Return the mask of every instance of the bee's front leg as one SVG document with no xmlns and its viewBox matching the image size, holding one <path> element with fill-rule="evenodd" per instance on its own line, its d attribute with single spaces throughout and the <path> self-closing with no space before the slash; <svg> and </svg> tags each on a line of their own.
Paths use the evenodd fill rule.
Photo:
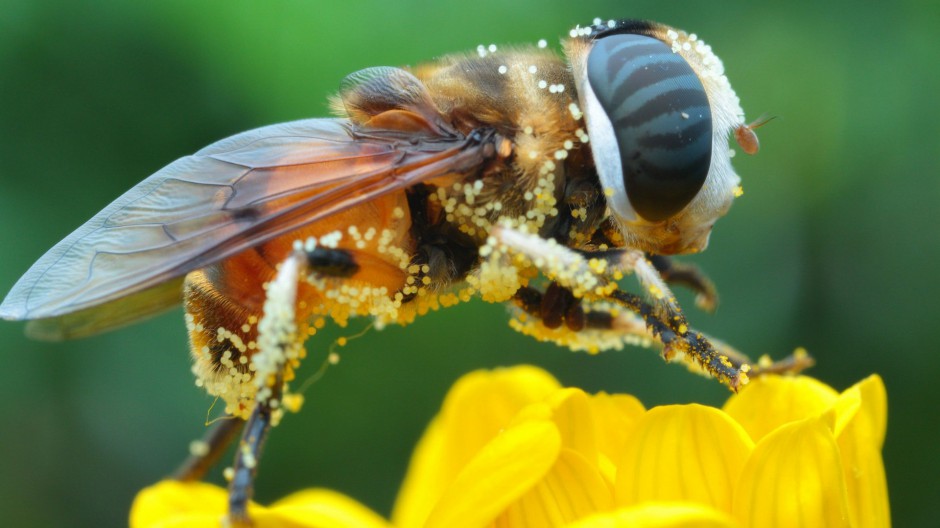
<svg viewBox="0 0 940 528">
<path fill-rule="evenodd" d="M 668 360 L 680 356 L 687 357 L 734 390 L 747 382 L 748 365 L 716 350 L 704 335 L 691 329 L 678 303 L 656 268 L 638 250 L 622 249 L 601 252 L 594 255 L 584 255 L 552 241 L 508 227 L 503 226 L 492 229 L 489 255 L 508 256 L 507 262 L 534 267 L 554 282 L 539 299 L 538 315 L 544 320 L 548 319 L 549 324 L 556 324 L 557 312 L 565 319 L 573 306 L 582 299 L 613 302 L 630 310 L 641 318 L 649 336 L 662 343 L 664 355 Z M 638 295 L 620 290 L 616 281 L 625 272 L 634 272 L 647 296 L 648 302 Z M 532 292 L 523 290 L 515 299 L 527 312 L 535 310 Z M 559 286 L 578 302 L 565 302 L 565 295 L 554 291 Z M 560 302 L 557 308 L 551 307 Z"/>
<path fill-rule="evenodd" d="M 713 282 L 695 265 L 676 261 L 670 257 L 662 255 L 655 255 L 647 253 L 646 257 L 659 273 L 665 282 L 671 285 L 681 285 L 696 293 L 695 303 L 698 307 L 710 313 L 714 311 L 718 303 L 718 294 Z"/>
<path fill-rule="evenodd" d="M 575 298 L 571 291 L 553 282 L 543 292 L 528 285 L 519 289 L 513 299 L 516 305 L 528 314 L 539 319 L 545 327 L 552 329 L 564 326 L 575 332 L 595 330 L 613 331 L 626 337 L 631 336 L 654 339 L 663 345 L 663 355 L 668 360 L 675 359 L 679 353 L 692 358 L 708 372 L 736 391 L 745 381 L 747 372 L 750 368 L 748 358 L 727 345 L 716 341 L 714 346 L 711 339 L 684 324 L 677 330 L 669 320 L 658 315 L 656 307 L 645 301 L 638 295 L 620 290 L 613 291 L 604 299 L 629 310 L 625 311 L 614 307 L 603 308 L 593 304 L 588 310 L 582 306 L 582 299 Z"/>
<path fill-rule="evenodd" d="M 576 251 L 536 235 L 501 226 L 492 230 L 494 248 L 488 254 L 521 257 L 555 283 L 568 289 L 574 297 L 599 300 L 609 299 L 628 307 L 640 315 L 641 304 L 630 303 L 611 297 L 612 292 L 619 291 L 616 281 L 626 273 L 635 274 L 649 301 L 641 306 L 669 329 L 680 336 L 688 333 L 689 326 L 678 302 L 658 271 L 647 259 L 642 251 L 630 249 L 619 249 L 588 253 Z"/>
</svg>

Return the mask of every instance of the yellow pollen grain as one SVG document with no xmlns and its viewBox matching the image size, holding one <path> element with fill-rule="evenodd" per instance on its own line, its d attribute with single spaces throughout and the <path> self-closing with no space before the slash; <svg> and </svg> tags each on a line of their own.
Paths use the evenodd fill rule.
<svg viewBox="0 0 940 528">
<path fill-rule="evenodd" d="M 189 447 L 189 451 L 192 456 L 197 457 L 203 457 L 209 454 L 210 450 L 210 445 L 206 442 L 202 440 L 195 440 L 190 443 Z"/>
</svg>

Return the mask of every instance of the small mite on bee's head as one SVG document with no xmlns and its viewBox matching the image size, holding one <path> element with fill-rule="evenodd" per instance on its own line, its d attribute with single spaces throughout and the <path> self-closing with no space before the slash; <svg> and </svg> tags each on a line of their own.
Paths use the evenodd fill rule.
<svg viewBox="0 0 940 528">
<path fill-rule="evenodd" d="M 748 124 L 742 124 L 734 129 L 734 136 L 737 143 L 746 154 L 753 155 L 759 151 L 760 146 L 758 137 L 754 130 L 766 124 L 778 116 L 764 116 Z"/>
</svg>

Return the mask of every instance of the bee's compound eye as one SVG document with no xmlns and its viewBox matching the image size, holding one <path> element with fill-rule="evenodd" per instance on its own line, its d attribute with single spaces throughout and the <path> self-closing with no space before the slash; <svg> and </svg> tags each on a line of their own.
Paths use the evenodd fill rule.
<svg viewBox="0 0 940 528">
<path fill-rule="evenodd" d="M 630 204 L 639 215 L 650 221 L 661 221 L 675 215 L 691 202 L 703 185 L 709 170 L 712 146 L 712 122 L 710 106 L 703 85 L 689 64 L 662 41 L 647 36 L 631 34 L 616 34 L 598 40 L 590 52 L 587 63 L 587 77 L 594 94 L 610 121 L 619 151 L 625 188 Z"/>
</svg>

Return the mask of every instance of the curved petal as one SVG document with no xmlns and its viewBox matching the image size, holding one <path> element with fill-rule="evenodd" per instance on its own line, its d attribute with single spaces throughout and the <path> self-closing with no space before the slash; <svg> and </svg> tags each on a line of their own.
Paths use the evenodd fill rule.
<svg viewBox="0 0 940 528">
<path fill-rule="evenodd" d="M 227 508 L 227 491 L 215 485 L 198 482 L 183 482 L 166 480 L 141 490 L 134 499 L 131 509 L 129 522 L 130 528 L 173 528 L 218 526 Z"/>
<path fill-rule="evenodd" d="M 558 458 L 561 448 L 561 439 L 556 427 L 550 422 L 529 421 L 511 428 L 499 435 L 483 448 L 476 457 L 467 464 L 441 496 L 424 525 L 428 527 L 447 527 L 460 526 L 470 528 L 487 525 L 501 512 L 529 490 L 548 473 Z"/>
<path fill-rule="evenodd" d="M 689 503 L 644 503 L 644 504 L 621 509 L 616 511 L 592 516 L 570 525 L 568 528 L 738 528 L 739 526 L 733 519 L 723 512 L 702 505 Z"/>
<path fill-rule="evenodd" d="M 852 525 L 858 528 L 890 527 L 890 510 L 885 472 L 881 452 L 885 434 L 887 415 L 887 398 L 884 385 L 880 377 L 874 374 L 844 392 L 840 399 L 847 398 L 860 401 L 855 413 L 843 420 L 846 424 L 841 429 L 837 428 L 837 441 L 843 465 Z"/>
<path fill-rule="evenodd" d="M 807 418 L 826 411 L 837 401 L 838 394 L 834 389 L 812 378 L 804 376 L 763 376 L 753 380 L 739 393 L 731 397 L 724 406 L 723 410 L 745 428 L 755 442 L 760 441 L 764 436 L 783 424 Z"/>
<path fill-rule="evenodd" d="M 647 412 L 639 422 L 627 443 L 617 468 L 615 494 L 617 505 L 631 505 L 648 501 L 677 501 L 698 503 L 723 511 L 731 511 L 732 491 L 754 445 L 743 428 L 718 409 L 694 404 L 657 407 Z"/>
<path fill-rule="evenodd" d="M 611 510 L 613 503 L 612 492 L 595 466 L 579 453 L 570 449 L 562 449 L 561 453 L 550 471 L 531 489 L 515 502 L 497 518 L 495 525 L 501 527 L 524 527 L 533 526 L 544 527 L 561 526 L 595 513 Z"/>
<path fill-rule="evenodd" d="M 735 491 L 732 514 L 745 526 L 766 528 L 829 527 L 850 527 L 845 484 L 838 449 L 830 427 L 821 416 L 785 425 L 766 436 L 757 444 L 742 473 Z"/>
<path fill-rule="evenodd" d="M 883 447 L 887 422 L 887 395 L 883 380 L 877 375 L 872 375 L 846 390 L 840 397 L 851 397 L 860 399 L 860 405 L 856 414 L 846 421 L 846 429 L 853 428 L 850 432 L 860 440 L 879 450 Z M 846 432 L 845 430 L 837 430 L 837 436 Z"/>
<path fill-rule="evenodd" d="M 431 509 L 464 466 L 491 440 L 512 422 L 516 414 L 529 404 L 543 400 L 560 387 L 559 383 L 545 371 L 530 365 L 490 371 L 476 371 L 461 377 L 453 386 L 446 397 L 440 413 L 432 422 L 417 445 L 394 507 L 392 518 L 395 525 L 402 528 L 422 526 Z"/>
<path fill-rule="evenodd" d="M 595 436 L 599 453 L 599 466 L 605 478 L 612 486 L 615 481 L 616 475 L 616 463 L 619 459 L 628 440 L 632 435 L 636 424 L 646 411 L 638 399 L 630 395 L 618 394 L 608 394 L 603 392 L 592 396 L 589 401 L 594 418 Z"/>
<path fill-rule="evenodd" d="M 553 410 L 552 418 L 558 429 L 562 439 L 562 446 L 577 452 L 596 468 L 598 455 L 595 431 L 594 418 L 587 394 L 576 388 L 566 388 L 555 392 L 546 400 Z"/>
<path fill-rule="evenodd" d="M 269 524 L 281 528 L 293 527 L 340 528 L 390 528 L 391 525 L 380 516 L 365 506 L 346 496 L 334 491 L 322 489 L 312 489 L 295 493 L 273 504 L 266 511 L 259 513 L 254 520 L 257 525 Z"/>
<path fill-rule="evenodd" d="M 403 528 L 416 528 L 422 526 L 430 511 L 439 498 L 442 491 L 452 480 L 448 472 L 445 483 L 445 477 L 439 468 L 448 438 L 445 432 L 445 428 L 440 418 L 435 418 L 417 444 L 393 508 L 392 519 L 394 525 Z"/>
</svg>

